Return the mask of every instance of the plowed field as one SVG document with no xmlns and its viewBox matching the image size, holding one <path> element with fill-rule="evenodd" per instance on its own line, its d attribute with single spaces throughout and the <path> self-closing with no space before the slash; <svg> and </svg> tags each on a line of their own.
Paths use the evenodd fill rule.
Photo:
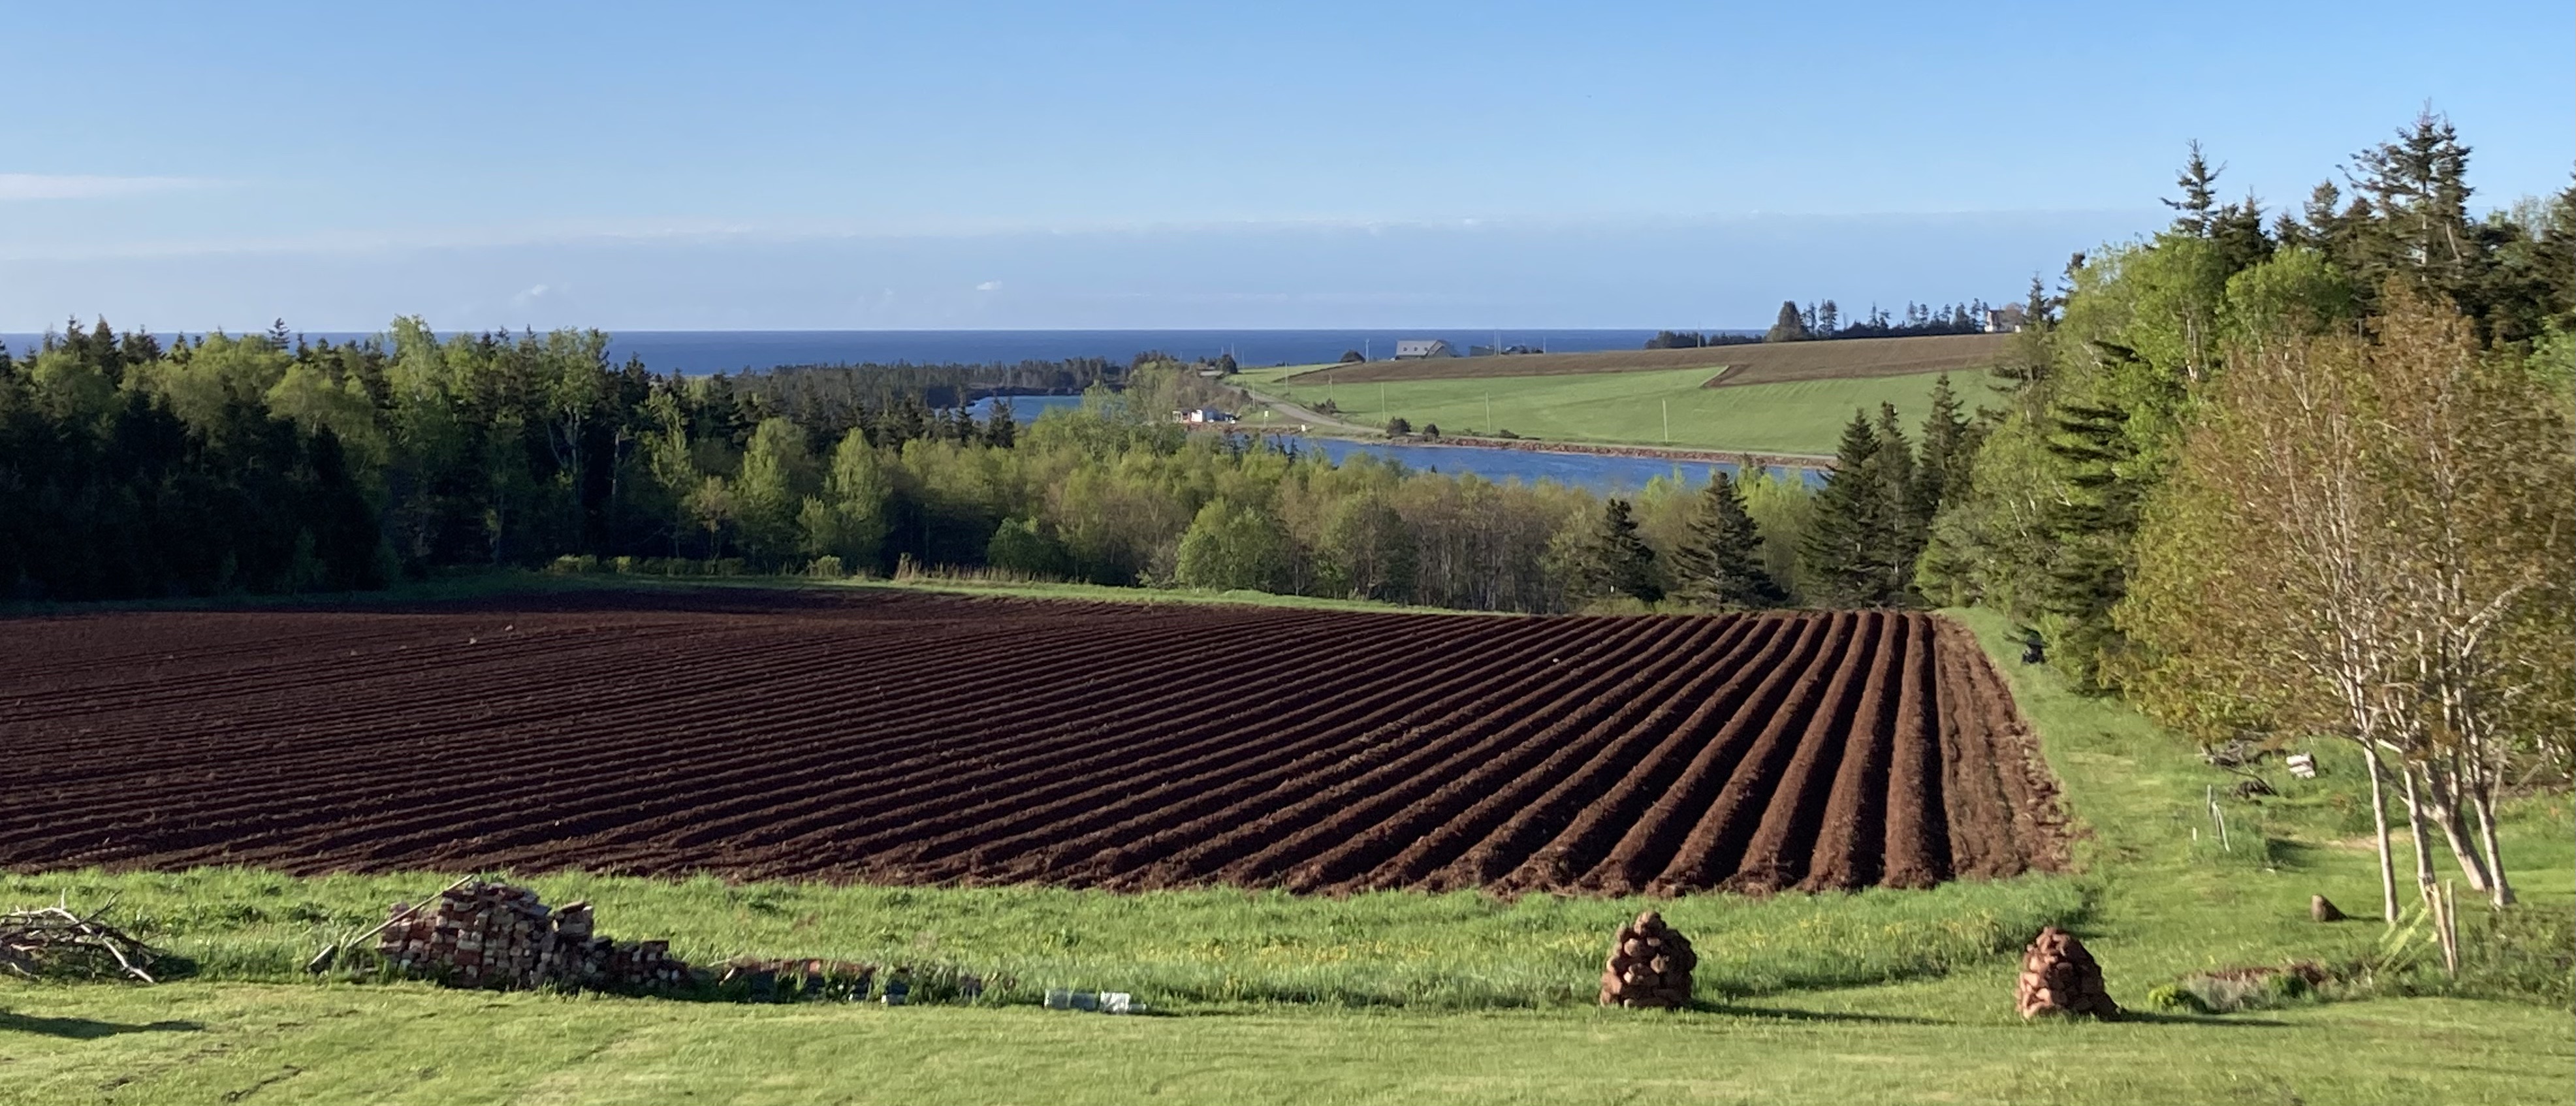
<svg viewBox="0 0 2576 1106">
<path fill-rule="evenodd" d="M 1524 618 L 953 598 L 918 594 L 743 592 L 526 597 L 412 608 L 106 614 L 0 620 L 0 868 L 259 866 L 292 871 L 511 868 L 905 883 L 1035 882 L 1120 888 L 1231 884 L 1327 891 L 1407 887 L 1598 892 L 1915 886 L 2054 866 L 2063 852 L 2052 786 L 1998 676 L 1963 629 L 1930 615 L 1894 613 Z"/>
</svg>

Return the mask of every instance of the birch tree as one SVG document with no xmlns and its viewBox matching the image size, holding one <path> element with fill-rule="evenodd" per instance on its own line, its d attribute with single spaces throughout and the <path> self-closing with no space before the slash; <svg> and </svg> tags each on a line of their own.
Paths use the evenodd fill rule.
<svg viewBox="0 0 2576 1106">
<path fill-rule="evenodd" d="M 2517 751 L 2516 725 L 2565 728 L 2564 711 L 2546 706 L 2572 630 L 2563 616 L 2576 564 L 2576 472 L 2569 464 L 2570 429 L 2560 407 L 2520 366 L 2480 352 L 2467 320 L 2438 302 L 2393 283 L 2381 296 L 2386 313 L 2369 353 L 2377 482 L 2387 496 L 2390 531 L 2408 557 L 2408 585 L 2399 594 L 2420 716 L 2410 757 L 2423 780 L 2431 812 L 2470 883 L 2503 906 L 2515 897 L 2496 842 L 2495 801 Z M 2558 637 L 2529 631 L 2555 623 Z"/>
<path fill-rule="evenodd" d="M 2245 727 L 2332 734 L 2356 745 L 2367 764 L 2384 918 L 2393 924 L 2399 911 L 2387 816 L 2385 749 L 2403 744 L 2402 726 L 2415 713 L 2406 693 L 2398 617 L 2403 565 L 2391 553 L 2365 435 L 2363 353 L 2352 339 L 2295 337 L 2255 344 L 2236 358 L 2184 444 L 2176 473 L 2151 504 L 2139 547 L 2139 568 L 2117 620 L 2141 650 L 2130 682 L 2141 703 L 2160 719 L 2212 740 Z"/>
</svg>

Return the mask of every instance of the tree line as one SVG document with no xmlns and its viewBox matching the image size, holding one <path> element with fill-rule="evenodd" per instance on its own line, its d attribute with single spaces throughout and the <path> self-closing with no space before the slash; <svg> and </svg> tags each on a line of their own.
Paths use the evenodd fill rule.
<svg viewBox="0 0 2576 1106">
<path fill-rule="evenodd" d="M 1711 348 L 1747 344 L 1862 338 L 1926 336 L 1986 332 L 1990 309 L 1983 299 L 1941 306 L 1907 302 L 1901 314 L 1893 314 L 1874 304 L 1863 314 L 1846 316 L 1835 300 L 1828 299 L 1803 305 L 1785 300 L 1769 330 L 1759 333 L 1660 330 L 1645 342 L 1643 349 Z"/>
<path fill-rule="evenodd" d="M 2472 216 L 2468 147 L 2447 120 L 2429 113 L 2355 156 L 2341 183 L 2321 183 L 2298 210 L 2270 214 L 2254 199 L 2221 201 L 2214 167 L 2196 145 L 2178 176 L 2174 223 L 2152 238 L 2075 256 L 2054 294 L 2032 296 L 2030 321 L 1995 381 L 2000 408 L 1979 418 L 1963 485 L 1933 516 L 1913 585 L 1933 602 L 1986 604 L 2024 621 L 2053 664 L 2087 687 L 2125 695 L 2165 723 L 2211 744 L 2330 736 L 2363 754 L 2374 795 L 2385 915 L 2399 911 L 2386 810 L 2401 808 L 2412 832 L 2415 879 L 2429 886 L 2439 839 L 2466 880 L 2501 905 L 2513 895 L 2494 836 L 2495 800 L 2512 786 L 2570 779 L 2576 704 L 2576 468 L 2576 189 Z"/>
</svg>

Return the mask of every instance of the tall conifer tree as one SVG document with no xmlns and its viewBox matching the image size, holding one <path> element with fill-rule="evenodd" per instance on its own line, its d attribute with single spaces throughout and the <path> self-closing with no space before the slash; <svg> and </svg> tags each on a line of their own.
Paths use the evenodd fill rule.
<svg viewBox="0 0 2576 1106">
<path fill-rule="evenodd" d="M 1629 500 L 1613 497 L 1606 501 L 1600 520 L 1584 545 L 1582 570 L 1589 590 L 1594 596 L 1621 594 L 1649 603 L 1661 599 L 1663 593 L 1653 574 L 1654 551 L 1640 538 Z"/>
<path fill-rule="evenodd" d="M 1695 603 L 1727 610 L 1777 607 L 1786 601 L 1786 593 L 1764 568 L 1762 535 L 1734 481 L 1723 471 L 1712 473 L 1712 479 L 1696 503 L 1689 524 L 1689 540 L 1674 556 L 1674 578 L 1679 595 Z"/>
<path fill-rule="evenodd" d="M 1885 548 L 1881 537 L 1897 522 L 1889 508 L 1881 466 L 1881 443 L 1866 414 L 1857 411 L 1840 438 L 1835 469 L 1815 496 L 1813 516 L 1799 548 L 1800 574 L 1814 601 L 1833 606 L 1873 605 L 1880 601 L 1880 591 L 1889 569 L 1879 562 Z"/>
</svg>

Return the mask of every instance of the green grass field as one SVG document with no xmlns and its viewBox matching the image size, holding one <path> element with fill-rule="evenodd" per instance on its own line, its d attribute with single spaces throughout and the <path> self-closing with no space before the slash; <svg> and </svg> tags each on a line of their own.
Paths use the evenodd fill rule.
<svg viewBox="0 0 2576 1106">
<path fill-rule="evenodd" d="M 2225 799 L 2233 848 L 2221 850 L 2206 829 L 2205 788 L 2232 781 L 2119 705 L 2074 695 L 2046 671 L 2004 665 L 2085 829 L 2077 875 L 1857 895 L 1689 898 L 1661 905 L 1706 955 L 1698 1010 L 1665 1014 L 1595 1010 L 1584 1004 L 1609 925 L 1637 903 L 1390 894 L 1327 899 L 1217 890 L 1125 897 L 1044 889 L 845 889 L 559 877 L 536 880 L 551 896 L 591 896 L 609 934 L 673 937 L 681 954 L 812 952 L 1001 977 L 980 1004 L 940 1003 L 900 1009 L 446 992 L 415 983 L 305 982 L 295 967 L 319 941 L 445 881 L 440 876 L 295 878 L 241 871 L 0 877 L 0 902 L 112 895 L 200 967 L 196 977 L 159 987 L 0 983 L 0 1103 L 1113 1102 L 1155 1097 L 1197 1102 L 2405 1102 L 2564 1102 L 2576 1035 L 2563 1005 L 2459 996 L 2501 993 L 2496 978 L 2560 970 L 2576 949 L 2474 970 L 2456 986 L 2428 969 L 2420 934 L 2388 957 L 2376 922 L 2311 923 L 2306 897 L 2324 892 L 2359 917 L 2377 901 L 2356 760 L 2328 747 L 2319 781 L 2273 780 L 2285 794 L 2260 805 Z M 2382 959 L 2381 974 L 2353 996 L 2223 1016 L 2153 1013 L 2111 1024 L 2022 1024 L 2008 1008 L 2016 945 L 2047 920 L 2070 920 L 2104 965 L 2115 998 L 2135 1010 L 2180 974 L 2221 966 Z M 2576 812 L 2559 794 L 2518 802 L 2505 828 L 2530 912 L 2576 914 Z M 1027 999 L 1048 984 L 1133 990 L 1171 1016 L 1125 1018 L 1039 1011 Z M 2008 645 L 2000 618 L 1964 614 L 1992 652 Z"/>
<path fill-rule="evenodd" d="M 1708 367 L 1670 370 L 1408 381 L 1337 385 L 1311 380 L 1286 381 L 1284 371 L 1244 375 L 1243 383 L 1254 392 L 1309 406 L 1331 399 L 1345 422 L 1374 427 L 1401 416 L 1416 427 L 1434 423 L 1447 433 L 1485 434 L 1496 428 L 1546 440 L 1643 445 L 1786 454 L 1829 456 L 1856 408 L 1875 416 L 1882 402 L 1896 404 L 1910 432 L 1928 410 L 1928 394 L 1938 374 L 1806 381 L 1719 388 L 1702 387 L 1717 371 Z M 1954 375 L 1953 384 L 1972 405 L 1979 397 L 1982 373 Z"/>
</svg>

